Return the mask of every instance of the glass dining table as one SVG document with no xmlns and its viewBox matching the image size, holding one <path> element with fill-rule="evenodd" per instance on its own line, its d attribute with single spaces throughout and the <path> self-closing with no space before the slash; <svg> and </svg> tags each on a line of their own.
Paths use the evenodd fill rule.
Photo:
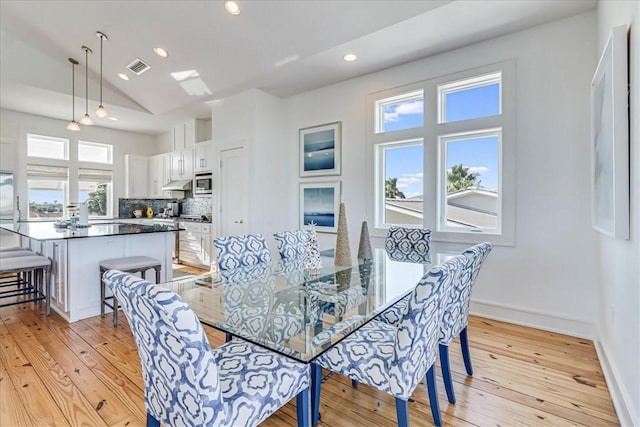
<svg viewBox="0 0 640 427">
<path fill-rule="evenodd" d="M 323 267 L 318 271 L 309 271 L 296 262 L 266 264 L 188 277 L 161 284 L 179 294 L 191 308 L 202 323 L 229 334 L 246 340 L 304 363 L 309 363 L 333 345 L 374 318 L 410 292 L 429 268 L 443 262 L 455 254 L 431 250 L 427 257 L 409 257 L 401 253 L 389 253 L 383 248 L 374 248 L 372 261 L 363 261 L 352 267 L 336 267 L 332 256 L 321 256 Z"/>
</svg>

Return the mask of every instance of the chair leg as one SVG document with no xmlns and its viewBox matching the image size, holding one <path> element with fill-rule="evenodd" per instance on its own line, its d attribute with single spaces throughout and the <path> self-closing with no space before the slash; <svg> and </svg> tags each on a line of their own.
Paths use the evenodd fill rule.
<svg viewBox="0 0 640 427">
<path fill-rule="evenodd" d="M 230 333 L 226 333 L 225 336 L 225 342 L 230 342 L 232 339 L 232 335 Z"/>
<path fill-rule="evenodd" d="M 147 421 L 146 426 L 149 427 L 160 427 L 160 422 L 154 417 L 149 413 L 147 411 Z"/>
<path fill-rule="evenodd" d="M 296 401 L 297 421 L 298 427 L 310 427 L 310 397 L 309 388 L 307 388 L 302 391 L 296 396 Z"/>
<path fill-rule="evenodd" d="M 116 297 L 114 293 L 112 301 L 113 305 L 113 309 L 112 313 L 113 319 L 113 327 L 117 327 L 118 325 L 118 309 L 119 305 Z"/>
<path fill-rule="evenodd" d="M 451 374 L 449 358 L 448 350 L 448 346 L 439 344 L 439 352 L 442 375 L 443 380 L 447 396 L 449 402 L 455 404 L 456 401 Z"/>
<path fill-rule="evenodd" d="M 100 312 L 101 317 L 104 317 L 105 311 L 105 284 L 102 277 L 104 272 L 102 268 L 100 268 L 100 297 L 101 305 L 100 310 L 101 308 L 101 314 Z"/>
<path fill-rule="evenodd" d="M 429 398 L 432 415 L 434 423 L 437 427 L 441 427 L 442 423 L 439 406 L 437 387 L 434 365 L 432 365 L 427 372 L 426 377 L 427 383 L 427 387 Z"/>
<path fill-rule="evenodd" d="M 400 398 L 396 398 L 396 411 L 397 415 L 398 427 L 409 427 L 409 418 L 408 401 Z"/>
<path fill-rule="evenodd" d="M 44 272 L 44 277 L 43 284 L 45 292 L 46 310 L 46 316 L 50 316 L 51 312 L 51 280 L 50 267 L 45 267 Z"/>
<path fill-rule="evenodd" d="M 357 388 L 357 387 L 359 383 L 359 381 L 357 380 L 352 379 L 351 382 L 353 388 Z"/>
<path fill-rule="evenodd" d="M 311 362 L 311 398 L 312 420 L 312 426 L 316 426 L 319 421 L 319 407 L 321 387 L 322 377 L 322 367 L 318 364 Z"/>
<path fill-rule="evenodd" d="M 460 340 L 462 349 L 462 353 L 465 366 L 468 375 L 473 375 L 473 370 L 471 360 L 470 352 L 469 348 L 468 339 L 467 326 L 462 330 L 460 334 Z"/>
<path fill-rule="evenodd" d="M 156 280 L 156 284 L 160 284 L 161 280 L 161 267 L 156 267 L 155 270 Z"/>
</svg>

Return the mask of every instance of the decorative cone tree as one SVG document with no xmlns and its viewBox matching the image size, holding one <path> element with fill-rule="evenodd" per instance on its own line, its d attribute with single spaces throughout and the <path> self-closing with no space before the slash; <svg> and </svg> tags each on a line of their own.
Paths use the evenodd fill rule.
<svg viewBox="0 0 640 427">
<path fill-rule="evenodd" d="M 371 260 L 373 257 L 372 252 L 372 248 L 370 240 L 367 221 L 365 219 L 362 223 L 360 239 L 358 253 L 358 260 Z"/>
<path fill-rule="evenodd" d="M 337 235 L 335 254 L 334 262 L 336 266 L 345 266 L 349 267 L 352 266 L 352 262 L 348 237 L 348 231 L 346 215 L 346 209 L 343 201 L 340 203 L 339 213 Z"/>
</svg>

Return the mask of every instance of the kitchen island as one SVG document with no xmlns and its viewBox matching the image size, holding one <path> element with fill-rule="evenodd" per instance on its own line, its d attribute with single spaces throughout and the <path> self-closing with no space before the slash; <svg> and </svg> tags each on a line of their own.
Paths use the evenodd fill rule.
<svg viewBox="0 0 640 427">
<path fill-rule="evenodd" d="M 51 307 L 70 323 L 100 314 L 100 285 L 99 262 L 106 259 L 134 256 L 147 256 L 159 259 L 162 265 L 161 282 L 171 281 L 172 277 L 172 251 L 176 232 L 182 229 L 176 226 L 156 224 L 152 225 L 134 224 L 114 222 L 108 223 L 95 223 L 88 227 L 78 228 L 56 228 L 52 222 L 26 222 L 28 223 L 2 224 L 1 228 L 19 235 L 21 240 L 21 246 L 29 248 L 52 259 L 53 263 L 51 283 Z M 149 273 L 148 279 L 153 281 L 155 276 Z"/>
</svg>

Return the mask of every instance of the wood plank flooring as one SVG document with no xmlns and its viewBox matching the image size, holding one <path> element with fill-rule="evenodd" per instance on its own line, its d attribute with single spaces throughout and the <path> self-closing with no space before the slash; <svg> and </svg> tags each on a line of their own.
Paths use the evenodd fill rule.
<svg viewBox="0 0 640 427">
<path fill-rule="evenodd" d="M 54 313 L 48 318 L 44 316 L 44 310 L 31 304 L 0 308 L 0 426 L 86 425 L 93 426 L 142 426 L 145 421 L 142 380 L 138 356 L 125 316 L 120 312 L 120 326 L 113 329 L 110 316 L 92 318 L 69 324 Z M 568 425 L 615 426 L 618 422 L 592 342 L 581 339 L 476 317 L 470 319 L 469 332 L 474 372 L 472 377 L 466 375 L 457 341 L 450 350 L 457 404 L 448 404 L 440 378 L 438 384 L 444 425 L 453 426 L 515 426 L 564 426 Z M 352 388 L 349 379 L 332 374 L 323 383 L 321 399 L 321 426 L 392 426 L 396 424 L 395 403 L 392 397 L 365 385 Z M 412 426 L 433 426 L 426 387 L 421 385 L 413 394 L 409 407 Z M 295 399 L 262 424 L 267 427 L 296 425 Z M 222 345 L 223 334 L 207 327 L 207 333 L 212 346 Z"/>
</svg>

